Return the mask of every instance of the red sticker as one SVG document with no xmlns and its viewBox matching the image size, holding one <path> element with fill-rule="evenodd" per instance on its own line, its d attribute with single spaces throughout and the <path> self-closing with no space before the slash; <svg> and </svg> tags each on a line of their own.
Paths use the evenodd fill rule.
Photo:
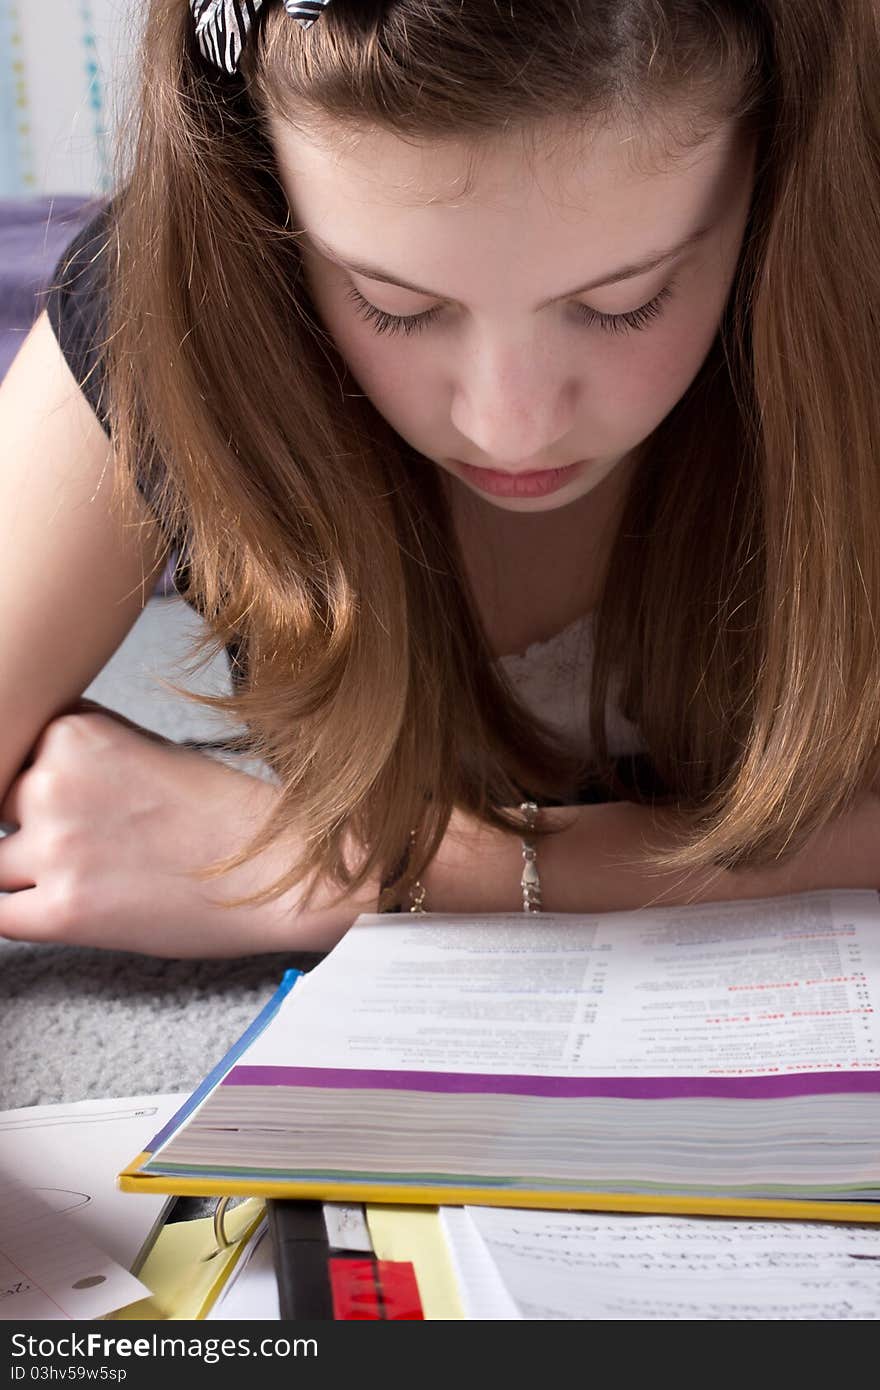
<svg viewBox="0 0 880 1390">
<path fill-rule="evenodd" d="M 381 1320 L 383 1316 L 376 1261 L 369 1258 L 358 1259 L 330 1257 L 329 1265 L 334 1320 Z"/>
<path fill-rule="evenodd" d="M 378 1261 L 379 1278 L 384 1306 L 384 1317 L 390 1320 L 424 1320 L 413 1263 L 407 1262 Z"/>
<path fill-rule="evenodd" d="M 368 1258 L 330 1257 L 329 1264 L 334 1320 L 424 1320 L 414 1268 L 410 1262 L 378 1261 Z"/>
</svg>

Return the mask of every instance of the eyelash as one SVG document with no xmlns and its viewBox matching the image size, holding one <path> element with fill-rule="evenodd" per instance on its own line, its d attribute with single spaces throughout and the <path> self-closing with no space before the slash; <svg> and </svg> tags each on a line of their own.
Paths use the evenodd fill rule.
<svg viewBox="0 0 880 1390">
<path fill-rule="evenodd" d="M 603 331 L 620 335 L 645 328 L 662 314 L 664 305 L 672 295 L 676 283 L 674 279 L 651 300 L 633 311 L 617 315 L 604 314 L 585 305 L 578 304 L 574 306 L 584 318 L 588 327 L 597 326 Z M 354 285 L 350 285 L 345 293 L 362 317 L 371 323 L 376 333 L 402 333 L 409 335 L 426 327 L 442 313 L 442 306 L 411 316 L 401 316 L 393 315 L 379 309 L 363 297 Z"/>
</svg>

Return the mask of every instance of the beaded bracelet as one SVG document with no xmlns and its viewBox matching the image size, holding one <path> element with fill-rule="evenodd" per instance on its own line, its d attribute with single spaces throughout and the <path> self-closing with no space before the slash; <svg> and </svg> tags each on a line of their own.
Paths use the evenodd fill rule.
<svg viewBox="0 0 880 1390">
<path fill-rule="evenodd" d="M 520 884 L 522 893 L 523 913 L 541 912 L 542 899 L 540 879 L 537 866 L 537 846 L 532 834 L 537 821 L 538 807 L 532 800 L 521 803 L 519 810 L 524 814 L 527 834 L 521 840 L 524 865 Z M 414 880 L 410 888 L 409 899 L 409 913 L 424 915 L 428 910 L 425 905 L 426 890 L 419 880 Z M 410 838 L 411 847 L 415 842 L 415 831 L 411 831 Z"/>
</svg>

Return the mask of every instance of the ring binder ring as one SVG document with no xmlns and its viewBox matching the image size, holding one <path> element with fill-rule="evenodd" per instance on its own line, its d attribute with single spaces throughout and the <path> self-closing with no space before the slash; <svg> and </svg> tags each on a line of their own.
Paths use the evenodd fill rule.
<svg viewBox="0 0 880 1390">
<path fill-rule="evenodd" d="M 218 1199 L 213 1212 L 213 1230 L 216 1246 L 215 1254 L 230 1247 L 231 1243 L 228 1238 L 225 1231 L 225 1213 L 232 1198 L 228 1195 Z"/>
</svg>

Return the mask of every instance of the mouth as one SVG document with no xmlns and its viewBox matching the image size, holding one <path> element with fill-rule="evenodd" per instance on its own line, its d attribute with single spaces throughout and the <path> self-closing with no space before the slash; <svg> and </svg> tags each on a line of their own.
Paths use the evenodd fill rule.
<svg viewBox="0 0 880 1390">
<path fill-rule="evenodd" d="M 463 479 L 488 495 L 511 497 L 536 497 L 548 495 L 560 489 L 577 477 L 589 461 L 581 460 L 565 467 L 521 473 L 511 473 L 498 470 L 475 467 L 457 460 L 452 460 Z"/>
</svg>

